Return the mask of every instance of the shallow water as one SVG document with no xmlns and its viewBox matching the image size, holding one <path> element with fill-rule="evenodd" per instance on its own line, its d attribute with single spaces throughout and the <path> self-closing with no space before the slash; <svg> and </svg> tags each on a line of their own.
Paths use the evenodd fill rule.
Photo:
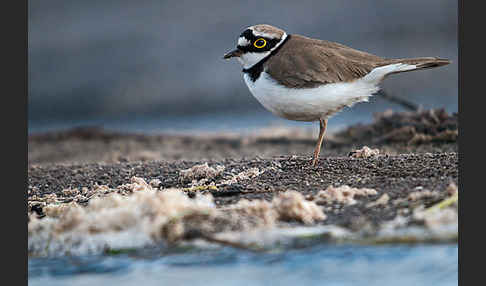
<svg viewBox="0 0 486 286">
<path fill-rule="evenodd" d="M 29 285 L 197 285 L 382 285 L 458 285 L 458 244 L 420 245 L 395 245 L 371 246 L 322 244 L 316 246 L 261 253 L 257 253 L 225 247 L 213 249 L 194 249 L 162 254 L 157 251 L 152 250 L 129 254 L 113 255 L 53 258 L 30 258 L 28 263 Z"/>
<path fill-rule="evenodd" d="M 318 125 L 314 122 L 301 122 L 288 120 L 280 118 L 263 109 L 251 111 L 222 111 L 204 114 L 168 115 L 147 115 L 141 114 L 137 115 L 113 117 L 92 117 L 88 119 L 66 120 L 30 120 L 28 126 L 29 134 L 67 129 L 83 126 L 96 126 L 111 130 L 122 132 L 133 132 L 146 134 L 169 133 L 177 133 L 188 134 L 212 132 L 232 132 L 243 134 L 254 132 L 261 128 L 274 126 L 295 127 L 313 129 L 317 129 Z M 373 122 L 373 114 L 392 109 L 397 112 L 406 111 L 403 107 L 379 97 L 371 97 L 369 103 L 362 103 L 345 109 L 330 119 L 327 131 L 333 132 L 358 123 L 367 124 Z M 418 101 L 424 108 L 443 108 L 449 113 L 457 112 L 457 98 L 432 96 Z"/>
</svg>

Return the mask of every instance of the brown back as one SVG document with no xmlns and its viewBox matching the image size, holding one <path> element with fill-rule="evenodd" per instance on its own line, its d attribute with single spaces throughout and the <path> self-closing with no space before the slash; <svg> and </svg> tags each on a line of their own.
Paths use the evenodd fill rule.
<svg viewBox="0 0 486 286">
<path fill-rule="evenodd" d="M 427 63 L 434 62 L 436 66 L 428 65 L 416 68 L 428 68 L 438 66 L 449 63 L 436 63 L 436 58 L 398 59 L 386 59 L 336 43 L 322 40 L 314 39 L 294 34 L 282 47 L 275 56 L 272 56 L 265 64 L 266 72 L 269 74 L 282 85 L 293 88 L 309 88 L 316 87 L 323 84 L 341 82 L 347 82 L 355 80 L 364 76 L 376 67 L 398 62 L 409 63 Z"/>
</svg>

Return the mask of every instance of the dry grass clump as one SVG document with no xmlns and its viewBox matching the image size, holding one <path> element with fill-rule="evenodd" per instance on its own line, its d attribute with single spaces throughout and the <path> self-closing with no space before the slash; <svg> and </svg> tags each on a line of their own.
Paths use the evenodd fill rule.
<svg viewBox="0 0 486 286">
<path fill-rule="evenodd" d="M 280 193 L 270 202 L 262 200 L 242 200 L 236 204 L 224 209 L 215 208 L 211 194 L 199 195 L 192 199 L 179 189 L 171 189 L 157 190 L 141 178 L 133 177 L 130 182 L 114 189 L 98 188 L 103 192 L 110 191 L 91 198 L 85 207 L 73 202 L 66 204 L 48 204 L 45 208 L 46 217 L 41 219 L 34 214 L 30 215 L 28 227 L 29 243 L 29 253 L 39 255 L 53 255 L 69 253 L 75 254 L 98 253 L 106 249 L 142 247 L 159 243 L 175 243 L 189 239 L 205 237 L 225 231 L 239 231 L 260 228 L 276 227 L 291 221 L 310 224 L 326 218 L 322 210 L 314 202 L 306 200 L 300 193 L 293 191 Z M 129 195 L 123 191 L 131 190 Z"/>
<path fill-rule="evenodd" d="M 355 158 L 368 158 L 374 156 L 376 156 L 380 154 L 380 150 L 378 149 L 372 149 L 366 146 L 363 146 L 361 149 L 355 150 L 351 152 L 350 152 L 349 156 Z"/>
<path fill-rule="evenodd" d="M 409 140 L 408 144 L 420 144 L 432 142 L 453 142 L 457 141 L 458 135 L 458 130 L 445 130 L 445 131 L 438 133 L 434 135 L 420 134 L 415 134 L 413 138 Z"/>
<path fill-rule="evenodd" d="M 408 197 L 407 195 L 407 200 L 410 201 L 414 202 L 417 201 L 427 198 L 435 198 L 439 197 L 440 194 L 438 192 L 427 190 L 422 190 L 420 191 L 416 191 L 409 193 Z"/>
<path fill-rule="evenodd" d="M 241 229 L 248 229 L 256 226 L 259 227 L 263 226 L 268 227 L 272 227 L 277 223 L 278 217 L 278 212 L 276 212 L 272 203 L 264 200 L 252 200 L 242 199 L 235 204 L 228 207 L 223 210 L 227 215 L 234 217 L 236 221 L 244 217 L 245 219 L 240 221 L 241 225 Z"/>
<path fill-rule="evenodd" d="M 271 227 L 276 225 L 280 222 L 297 222 L 307 224 L 312 224 L 326 219 L 326 216 L 321 208 L 312 201 L 306 200 L 303 195 L 295 191 L 286 191 L 275 196 L 271 202 L 263 200 L 255 200 L 251 201 L 244 199 L 240 200 L 237 204 L 231 206 L 225 209 L 226 214 L 237 213 L 239 221 L 234 223 L 245 223 L 243 228 L 248 229 L 247 226 L 254 227 Z"/>
<path fill-rule="evenodd" d="M 213 179 L 221 175 L 226 168 L 223 166 L 209 167 L 207 161 L 206 163 L 194 166 L 188 169 L 182 170 L 179 171 L 180 175 L 180 180 L 185 183 L 191 182 L 194 184 L 198 183 L 199 184 L 203 183 L 211 179 Z"/>
<path fill-rule="evenodd" d="M 358 203 L 355 199 L 356 196 L 368 196 L 377 195 L 376 190 L 367 188 L 353 188 L 346 185 L 338 186 L 340 187 L 335 187 L 331 185 L 327 189 L 319 191 L 316 196 L 315 201 L 318 204 L 325 204 L 338 203 L 346 205 L 352 205 Z"/>
<path fill-rule="evenodd" d="M 120 186 L 117 187 L 116 190 L 121 191 L 129 192 L 129 193 L 133 192 L 146 191 L 154 190 L 157 189 L 153 187 L 152 184 L 147 183 L 143 178 L 133 176 L 130 180 L 130 183 L 124 184 Z M 99 188 L 108 188 L 105 186 L 101 187 Z"/>
<path fill-rule="evenodd" d="M 69 203 L 63 204 L 47 204 L 43 209 L 44 212 L 46 216 L 53 217 L 61 217 L 65 212 L 74 207 L 78 206 L 78 204 L 74 201 Z"/>
<path fill-rule="evenodd" d="M 404 142 L 410 144 L 418 144 L 432 142 L 453 142 L 457 141 L 458 135 L 458 117 L 457 113 L 450 115 L 443 109 L 431 109 L 409 112 L 394 112 L 390 110 L 376 114 L 374 122 L 366 125 L 360 124 L 352 126 L 345 130 L 336 134 L 336 137 L 347 142 L 363 143 L 364 142 L 376 143 L 399 142 Z"/>
<path fill-rule="evenodd" d="M 428 211 L 423 208 L 418 208 L 414 210 L 411 220 L 415 223 L 419 223 L 423 224 L 426 228 L 431 229 L 439 229 L 444 226 L 451 225 L 458 225 L 458 214 L 457 209 L 453 208 L 445 208 L 441 210 L 433 211 Z"/>
<path fill-rule="evenodd" d="M 412 209 L 412 215 L 405 217 L 401 215 L 397 215 L 394 219 L 385 223 L 381 227 L 382 233 L 389 234 L 398 229 L 403 229 L 410 226 L 417 226 L 427 231 L 434 233 L 445 233 L 454 234 L 457 239 L 458 215 L 458 195 L 457 186 L 452 182 L 446 189 L 446 191 L 455 190 L 451 196 L 427 208 L 422 204 Z M 428 193 L 426 189 L 423 193 Z"/>
<path fill-rule="evenodd" d="M 189 189 L 200 190 L 205 189 L 203 190 L 210 189 L 217 190 L 221 186 L 229 185 L 239 183 L 243 181 L 256 178 L 268 170 L 277 170 L 273 167 L 265 168 L 261 170 L 255 167 L 247 169 L 235 174 L 233 170 L 224 174 L 225 166 L 219 166 L 211 167 L 206 163 L 197 165 L 187 169 L 179 171 L 179 181 L 186 184 L 189 183 L 190 187 Z"/>
<path fill-rule="evenodd" d="M 111 193 L 103 197 L 96 197 L 90 200 L 86 207 L 75 205 L 66 206 L 62 211 L 49 211 L 47 217 L 39 220 L 36 215 L 31 215 L 28 226 L 29 232 L 29 251 L 36 253 L 46 250 L 48 254 L 55 251 L 77 251 L 81 253 L 102 251 L 106 247 L 115 247 L 120 244 L 124 247 L 138 247 L 164 239 L 171 241 L 179 239 L 184 232 L 177 231 L 163 232 L 171 222 L 187 220 L 187 216 L 204 217 L 209 221 L 208 216 L 217 214 L 211 197 L 199 196 L 195 199 L 190 199 L 182 192 L 178 190 L 166 190 L 162 191 L 149 190 L 142 192 L 135 192 L 129 196 L 116 193 Z M 124 237 L 127 241 L 119 237 Z"/>
<path fill-rule="evenodd" d="M 367 208 L 371 208 L 379 206 L 386 206 L 388 203 L 390 199 L 389 195 L 385 193 L 379 198 L 376 201 L 368 203 L 366 206 Z"/>
<path fill-rule="evenodd" d="M 245 170 L 241 172 L 236 175 L 232 176 L 232 178 L 221 182 L 221 185 L 230 185 L 242 181 L 258 177 L 260 175 L 265 172 L 265 170 L 261 171 L 258 168 L 254 167 L 256 168 L 251 168 L 247 170 Z"/>
<path fill-rule="evenodd" d="M 67 203 L 80 204 L 85 204 L 92 199 L 98 197 L 102 197 L 112 193 L 117 193 L 127 195 L 134 192 L 156 190 L 155 184 L 160 184 L 160 180 L 153 180 L 148 184 L 143 178 L 135 177 L 131 177 L 130 182 L 119 186 L 115 188 L 111 188 L 106 185 L 101 185 L 95 184 L 90 190 L 86 187 L 81 188 L 81 192 L 76 188 L 69 188 L 62 190 L 59 196 L 56 193 L 46 194 L 42 196 L 34 195 L 30 196 L 28 202 L 28 212 L 31 212 L 35 210 L 39 213 L 49 216 L 58 217 L 66 208 L 66 206 L 73 206 Z"/>
<path fill-rule="evenodd" d="M 297 221 L 301 222 L 305 224 L 311 224 L 317 221 L 325 220 L 326 216 L 320 207 L 316 205 L 316 203 L 312 201 L 307 201 L 302 194 L 296 191 L 288 191 L 278 195 L 272 202 L 272 204 L 277 211 L 281 220 L 288 221 Z"/>
</svg>

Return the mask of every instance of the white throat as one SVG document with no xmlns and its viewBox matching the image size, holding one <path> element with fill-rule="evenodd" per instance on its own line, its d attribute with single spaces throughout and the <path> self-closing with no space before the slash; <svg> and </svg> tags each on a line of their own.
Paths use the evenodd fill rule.
<svg viewBox="0 0 486 286">
<path fill-rule="evenodd" d="M 243 67 L 244 69 L 248 69 L 250 68 L 262 60 L 267 56 L 274 50 L 280 46 L 285 40 L 288 34 L 284 33 L 280 42 L 276 45 L 272 49 L 268 51 L 263 53 L 259 53 L 249 52 L 244 54 L 237 58 L 240 63 Z"/>
</svg>

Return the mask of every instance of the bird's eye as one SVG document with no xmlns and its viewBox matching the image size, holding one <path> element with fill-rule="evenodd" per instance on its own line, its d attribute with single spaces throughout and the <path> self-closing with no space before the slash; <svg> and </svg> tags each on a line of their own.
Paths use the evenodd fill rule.
<svg viewBox="0 0 486 286">
<path fill-rule="evenodd" d="M 266 40 L 262 38 L 260 38 L 256 40 L 253 45 L 257 48 L 262 48 L 266 46 Z"/>
</svg>

